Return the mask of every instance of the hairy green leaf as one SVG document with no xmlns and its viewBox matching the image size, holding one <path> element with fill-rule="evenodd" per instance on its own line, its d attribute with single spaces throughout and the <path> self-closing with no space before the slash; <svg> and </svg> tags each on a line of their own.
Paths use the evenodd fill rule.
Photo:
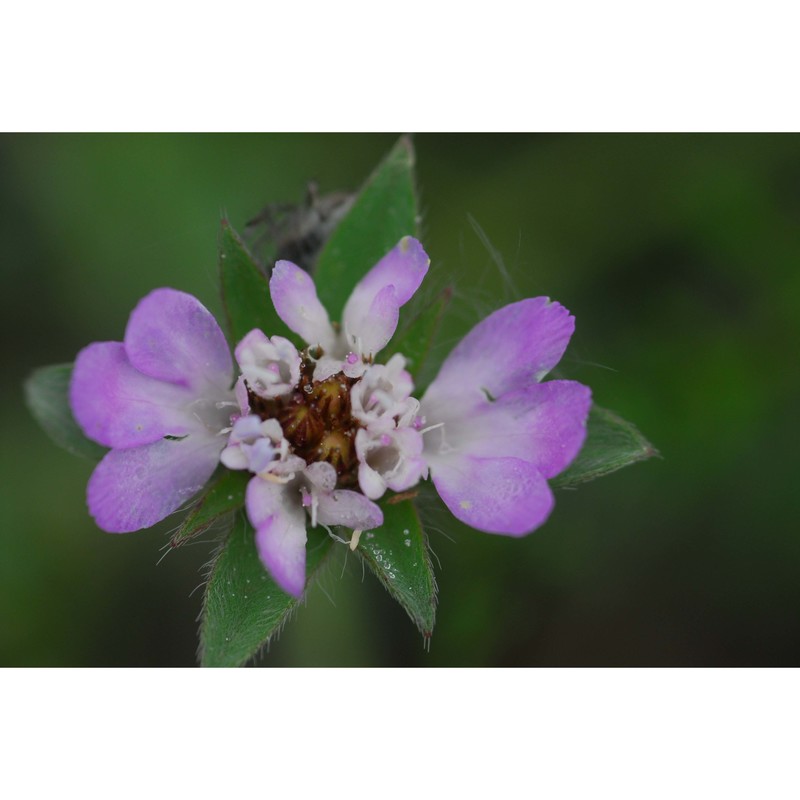
<svg viewBox="0 0 800 800">
<path fill-rule="evenodd" d="M 206 531 L 221 518 L 243 507 L 248 480 L 253 476 L 247 471 L 225 471 L 204 492 L 189 512 L 171 540 L 171 547 L 180 546 L 190 539 Z"/>
<path fill-rule="evenodd" d="M 232 339 L 236 343 L 255 327 L 261 330 L 268 336 L 279 334 L 295 341 L 295 337 L 278 317 L 271 300 L 268 280 L 260 270 L 245 244 L 227 220 L 223 219 L 219 247 L 219 268 L 223 303 Z"/>
<path fill-rule="evenodd" d="M 81 429 L 73 418 L 69 403 L 69 386 L 73 368 L 73 364 L 60 364 L 43 367 L 33 372 L 25 382 L 24 389 L 27 404 L 34 418 L 54 442 L 72 454 L 96 461 L 100 459 L 107 452 L 105 448 L 85 437 Z"/>
<path fill-rule="evenodd" d="M 397 503 L 391 502 L 396 496 L 380 503 L 384 516 L 384 524 L 381 528 L 364 533 L 361 537 L 357 549 L 372 571 L 394 599 L 404 608 L 425 638 L 431 637 L 435 621 L 437 587 L 429 554 L 426 536 L 422 528 L 416 508 L 411 500 L 403 500 Z"/>
<path fill-rule="evenodd" d="M 257 654 L 282 627 L 299 601 L 282 591 L 273 580 L 259 559 L 255 544 L 255 533 L 244 512 L 240 510 L 237 514 L 232 532 L 214 560 L 206 588 L 201 629 L 201 665 L 211 667 L 241 666 Z M 307 583 L 315 576 L 331 551 L 332 539 L 323 531 L 312 529 L 308 531 L 307 558 Z"/>
<path fill-rule="evenodd" d="M 357 282 L 405 235 L 416 235 L 418 224 L 417 200 L 414 179 L 414 151 L 409 137 L 402 137 L 365 183 L 349 211 L 335 228 L 319 256 L 315 270 L 315 282 L 320 299 L 332 318 L 339 320 L 346 301 Z"/>
<path fill-rule="evenodd" d="M 641 434 L 634 425 L 624 420 L 612 412 L 593 404 L 588 419 L 587 439 L 581 451 L 569 468 L 550 482 L 554 488 L 574 487 L 580 484 L 611 473 L 626 466 L 658 455 L 658 451 Z"/>
</svg>

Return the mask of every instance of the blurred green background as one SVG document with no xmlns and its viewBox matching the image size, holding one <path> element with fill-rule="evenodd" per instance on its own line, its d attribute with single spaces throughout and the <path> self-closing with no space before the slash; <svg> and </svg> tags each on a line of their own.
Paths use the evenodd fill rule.
<svg viewBox="0 0 800 800">
<path fill-rule="evenodd" d="M 353 558 L 337 560 L 260 663 L 273 665 L 796 665 L 800 662 L 800 529 L 796 458 L 800 401 L 800 139 L 795 136 L 710 135 L 416 136 L 424 244 L 432 258 L 437 282 L 454 281 L 458 297 L 440 343 L 439 357 L 487 310 L 522 296 L 549 294 L 575 313 L 578 329 L 562 366 L 564 374 L 593 386 L 596 401 L 636 423 L 664 455 L 572 491 L 558 492 L 555 512 L 546 526 L 522 541 L 486 535 L 458 526 L 444 513 L 435 514 L 430 532 L 440 590 L 439 615 L 430 653 L 405 615 Z M 222 212 L 238 227 L 269 202 L 302 200 L 307 180 L 316 178 L 322 191 L 356 189 L 397 138 L 392 135 L 97 135 L 7 136 L 0 138 L 0 229 L 2 233 L 2 461 L 0 465 L 0 665 L 194 665 L 203 568 L 215 544 L 210 535 L 161 559 L 172 522 L 149 531 L 116 537 L 97 530 L 84 507 L 84 488 L 93 466 L 58 449 L 35 424 L 23 405 L 21 382 L 35 366 L 71 360 L 81 347 L 94 340 L 121 339 L 130 309 L 153 287 L 165 285 L 192 292 L 220 317 L 215 245 Z M 500 280 L 491 256 L 468 220 L 472 215 L 507 263 L 509 280 Z"/>
</svg>

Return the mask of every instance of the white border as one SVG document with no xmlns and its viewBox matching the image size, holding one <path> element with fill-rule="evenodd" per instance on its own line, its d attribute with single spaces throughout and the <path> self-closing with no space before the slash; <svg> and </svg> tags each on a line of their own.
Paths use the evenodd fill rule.
<svg viewBox="0 0 800 800">
<path fill-rule="evenodd" d="M 0 53 L 3 84 L 0 130 L 196 131 L 559 130 L 797 130 L 795 26 L 790 6 L 767 0 L 758 5 L 702 0 L 675 0 L 667 5 L 616 0 L 604 3 L 575 0 L 559 3 L 434 4 L 431 0 L 407 0 L 403 5 L 309 0 L 300 4 L 233 1 L 225 4 L 145 0 L 132 6 L 100 6 L 80 0 L 68 4 L 48 2 L 14 5 L 4 12 L 4 45 Z"/>
<path fill-rule="evenodd" d="M 1 792 L 4 797 L 45 797 L 74 788 L 82 799 L 163 796 L 213 798 L 262 794 L 272 797 L 516 797 L 712 798 L 797 797 L 795 726 L 799 708 L 796 670 L 691 669 L 313 670 L 162 670 L 4 670 L 0 675 L 3 707 Z"/>
</svg>

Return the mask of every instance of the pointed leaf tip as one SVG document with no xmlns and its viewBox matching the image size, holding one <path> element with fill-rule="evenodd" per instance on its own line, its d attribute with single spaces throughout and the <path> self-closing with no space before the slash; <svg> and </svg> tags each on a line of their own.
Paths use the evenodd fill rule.
<svg viewBox="0 0 800 800">
<path fill-rule="evenodd" d="M 414 173 L 414 151 L 410 139 L 402 137 L 366 181 L 349 210 L 331 234 L 318 259 L 315 272 L 315 281 L 320 299 L 334 320 L 340 320 L 343 308 L 354 287 L 368 271 L 406 235 L 416 236 L 418 215 Z"/>
<path fill-rule="evenodd" d="M 219 249 L 219 271 L 223 304 L 232 340 L 234 344 L 255 328 L 262 330 L 268 337 L 277 334 L 296 341 L 296 337 L 286 327 L 275 311 L 270 295 L 268 280 L 239 235 L 224 217 L 221 222 Z"/>
<path fill-rule="evenodd" d="M 430 638 L 434 627 L 437 601 L 437 586 L 430 558 L 426 535 L 422 528 L 416 508 L 410 500 L 392 504 L 391 496 L 380 503 L 384 513 L 384 525 L 374 531 L 365 532 L 360 538 L 357 551 L 387 591 L 405 610 L 425 638 Z"/>
<path fill-rule="evenodd" d="M 593 405 L 590 412 L 587 424 L 587 438 L 577 457 L 567 469 L 550 482 L 553 488 L 570 488 L 609 474 L 629 465 L 661 455 L 656 449 L 638 430 L 633 424 L 623 419 L 609 410 Z"/>
<path fill-rule="evenodd" d="M 73 417 L 69 401 L 69 391 L 73 364 L 58 364 L 40 368 L 34 371 L 24 383 L 24 394 L 26 403 L 34 418 L 42 428 L 55 443 L 72 454 L 98 462 L 108 450 L 87 438 Z"/>
</svg>

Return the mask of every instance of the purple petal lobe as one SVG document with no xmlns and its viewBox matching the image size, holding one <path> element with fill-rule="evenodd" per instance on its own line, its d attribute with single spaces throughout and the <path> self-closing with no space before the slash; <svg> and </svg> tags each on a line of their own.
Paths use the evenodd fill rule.
<svg viewBox="0 0 800 800">
<path fill-rule="evenodd" d="M 348 301 L 346 309 L 362 305 L 367 308 L 374 297 L 385 287 L 389 285 L 394 286 L 399 305 L 405 304 L 413 295 L 419 287 L 427 272 L 430 260 L 419 241 L 412 237 L 406 236 L 374 266 L 356 286 Z M 346 310 L 343 318 L 347 317 Z"/>
<path fill-rule="evenodd" d="M 433 482 L 440 496 L 455 517 L 470 526 L 484 532 L 520 536 L 531 532 L 546 520 L 554 504 L 553 496 L 547 483 L 536 467 L 524 461 L 513 458 L 486 458 L 454 457 L 438 460 L 431 468 Z"/>
<path fill-rule="evenodd" d="M 225 391 L 231 385 L 233 364 L 225 337 L 211 313 L 193 295 L 163 287 L 152 292 L 140 301 L 130 316 L 125 335 L 125 348 L 131 363 L 138 370 L 154 378 L 189 387 L 202 395 L 210 387 Z"/>
<path fill-rule="evenodd" d="M 275 484 L 255 476 L 248 484 L 246 495 L 246 508 L 251 522 L 256 529 L 256 545 L 260 559 L 281 589 L 298 599 L 304 591 L 306 579 L 306 516 L 300 504 L 299 494 L 285 485 Z"/>
<path fill-rule="evenodd" d="M 504 395 L 491 403 L 484 398 L 466 417 L 448 422 L 444 425 L 444 439 L 448 446 L 456 447 L 464 454 L 481 458 L 504 457 L 518 458 L 534 464 L 546 478 L 551 478 L 563 471 L 578 453 L 586 437 L 586 422 L 591 404 L 591 389 L 577 382 L 559 380 L 536 384 Z M 436 442 L 437 431 L 431 431 L 430 443 Z"/>
<path fill-rule="evenodd" d="M 564 353 L 574 329 L 574 319 L 563 306 L 544 297 L 538 297 L 507 305 L 480 322 L 465 336 L 447 358 L 423 399 L 423 407 L 443 403 L 447 405 L 459 397 L 462 403 L 470 404 L 487 393 L 496 398 L 507 392 L 523 388 L 541 380 L 558 362 Z"/>
<path fill-rule="evenodd" d="M 78 354 L 73 371 L 70 389 L 70 403 L 75 418 L 88 437 L 106 446 L 120 448 L 138 447 L 158 440 L 167 435 L 182 436 L 196 429 L 197 425 L 189 410 L 194 395 L 190 390 L 143 375 L 130 364 L 123 344 L 118 342 L 101 342 L 91 344 Z"/>
<path fill-rule="evenodd" d="M 393 287 L 393 314 L 410 299 L 419 287 L 428 270 L 430 260 L 419 242 L 411 237 L 404 237 L 390 252 L 385 255 L 355 287 L 344 309 L 342 321 L 346 334 L 364 339 L 368 336 L 370 327 L 388 313 L 390 307 L 386 295 L 380 305 L 374 306 L 376 298 L 389 287 Z M 362 348 L 363 353 L 377 352 L 393 335 L 397 323 L 396 318 L 387 337 L 384 330 L 377 338 L 384 340 L 380 347 L 373 349 Z"/>
<path fill-rule="evenodd" d="M 375 296 L 365 314 L 361 317 L 352 317 L 344 322 L 344 331 L 349 347 L 367 357 L 375 355 L 388 343 L 396 330 L 399 318 L 399 306 L 393 286 L 386 286 Z"/>
<path fill-rule="evenodd" d="M 310 345 L 320 345 L 326 352 L 333 348 L 336 338 L 327 313 L 318 298 L 313 280 L 305 271 L 289 261 L 279 261 L 275 264 L 270 281 L 270 293 L 275 309 L 279 316 L 288 327 Z"/>
<path fill-rule="evenodd" d="M 216 467 L 223 439 L 202 434 L 192 434 L 181 440 L 160 440 L 137 448 L 109 451 L 95 469 L 87 487 L 87 499 L 89 510 L 100 528 L 110 533 L 124 533 L 150 527 L 187 503 L 206 483 Z"/>
<path fill-rule="evenodd" d="M 356 530 L 370 530 L 379 527 L 383 524 L 383 515 L 381 509 L 374 503 L 358 492 L 347 490 L 337 490 L 327 494 L 320 493 L 318 500 L 317 521 L 324 525 L 337 525 Z"/>
</svg>

